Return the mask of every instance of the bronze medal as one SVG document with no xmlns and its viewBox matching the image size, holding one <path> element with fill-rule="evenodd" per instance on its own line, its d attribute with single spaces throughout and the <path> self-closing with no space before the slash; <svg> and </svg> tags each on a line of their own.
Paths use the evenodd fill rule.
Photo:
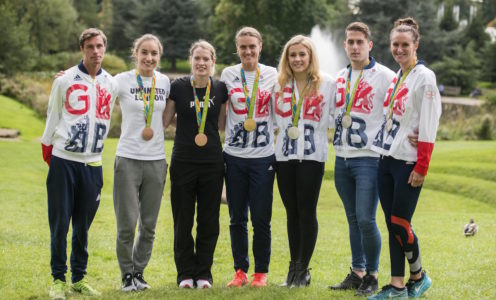
<svg viewBox="0 0 496 300">
<path fill-rule="evenodd" d="M 149 127 L 145 128 L 144 128 L 142 132 L 142 136 L 143 140 L 147 141 L 151 139 L 152 138 L 154 133 L 153 134 L 153 129 Z"/>
<path fill-rule="evenodd" d="M 388 119 L 386 123 L 386 128 L 387 132 L 391 131 L 393 123 L 392 119 Z"/>
<path fill-rule="evenodd" d="M 208 139 L 206 135 L 203 133 L 198 133 L 195 137 L 195 144 L 200 147 L 202 147 L 206 145 Z"/>
<path fill-rule="evenodd" d="M 244 121 L 244 129 L 249 132 L 254 131 L 256 127 L 256 122 L 251 118 L 249 118 Z"/>
<path fill-rule="evenodd" d="M 350 115 L 346 114 L 342 117 L 341 123 L 344 128 L 350 128 L 352 123 L 352 119 Z"/>
<path fill-rule="evenodd" d="M 299 136 L 299 132 L 298 127 L 294 126 L 290 126 L 292 127 L 288 128 L 288 134 L 289 138 L 294 139 L 292 140 L 296 140 Z"/>
</svg>

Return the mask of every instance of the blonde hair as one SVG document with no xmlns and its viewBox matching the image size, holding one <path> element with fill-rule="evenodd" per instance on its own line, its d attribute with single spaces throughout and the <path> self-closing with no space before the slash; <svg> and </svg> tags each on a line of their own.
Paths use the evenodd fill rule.
<svg viewBox="0 0 496 300">
<path fill-rule="evenodd" d="M 90 39 L 93 37 L 97 36 L 101 36 L 103 40 L 103 41 L 106 48 L 107 43 L 107 39 L 104 33 L 100 30 L 96 28 L 88 28 L 82 32 L 79 38 L 79 44 L 81 48 L 84 48 L 84 44 L 86 40 Z"/>
<path fill-rule="evenodd" d="M 210 52 L 212 61 L 214 62 L 210 75 L 213 76 L 215 73 L 215 69 L 216 53 L 215 48 L 208 42 L 205 40 L 201 39 L 199 40 L 194 42 L 191 46 L 189 50 L 189 54 L 190 60 L 192 57 L 194 52 L 197 48 L 201 48 L 206 50 Z"/>
<path fill-rule="evenodd" d="M 319 70 L 319 65 L 317 56 L 315 48 L 310 38 L 306 36 L 300 35 L 296 35 L 289 40 L 284 47 L 280 60 L 279 64 L 279 68 L 278 81 L 280 88 L 280 95 L 282 98 L 283 89 L 287 82 L 293 78 L 293 73 L 291 68 L 289 64 L 289 47 L 300 44 L 304 46 L 308 51 L 310 58 L 308 69 L 308 77 L 310 81 L 310 85 L 307 94 L 308 95 L 315 93 L 319 90 L 322 79 Z"/>
<path fill-rule="evenodd" d="M 136 59 L 139 49 L 144 42 L 150 40 L 155 41 L 159 49 L 159 57 L 161 57 L 163 53 L 163 47 L 158 37 L 152 34 L 145 34 L 140 37 L 134 40 L 133 45 L 131 49 L 131 57 L 136 64 Z"/>
<path fill-rule="evenodd" d="M 394 26 L 392 30 L 391 29 L 390 38 L 394 31 L 395 32 L 409 32 L 412 34 L 414 43 L 418 43 L 420 40 L 419 27 L 417 22 L 414 18 L 410 17 L 399 19 L 398 19 L 394 22 Z"/>
<path fill-rule="evenodd" d="M 239 38 L 243 36 L 249 36 L 257 38 L 260 44 L 262 43 L 262 37 L 259 31 L 252 27 L 242 27 L 242 28 L 238 30 L 235 36 L 235 39 L 236 45 Z"/>
</svg>

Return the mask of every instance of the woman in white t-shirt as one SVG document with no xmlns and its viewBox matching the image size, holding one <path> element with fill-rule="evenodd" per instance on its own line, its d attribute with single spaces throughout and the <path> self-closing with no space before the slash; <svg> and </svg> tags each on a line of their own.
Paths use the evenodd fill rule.
<svg viewBox="0 0 496 300">
<path fill-rule="evenodd" d="M 334 97 L 336 86 L 335 80 L 319 71 L 318 59 L 312 41 L 307 36 L 297 35 L 290 39 L 286 44 L 280 59 L 278 79 L 273 104 L 277 125 L 279 130 L 275 147 L 277 180 L 279 191 L 287 213 L 287 227 L 291 261 L 286 282 L 281 285 L 291 287 L 304 287 L 310 284 L 310 275 L 308 267 L 316 243 L 318 230 L 317 213 L 317 204 L 326 162 L 328 157 L 328 144 L 327 133 L 329 126 L 330 110 L 334 105 Z"/>
<path fill-rule="evenodd" d="M 170 83 L 168 77 L 155 70 L 158 65 L 163 51 L 162 44 L 156 36 L 150 34 L 146 34 L 134 41 L 132 55 L 136 63 L 136 69 L 121 73 L 116 76 L 119 86 L 118 97 L 122 113 L 121 135 L 117 148 L 114 166 L 114 183 L 113 194 L 117 228 L 116 252 L 122 276 L 122 291 L 142 290 L 150 287 L 143 277 L 143 273 L 151 256 L 157 220 L 164 188 L 167 170 L 164 146 L 164 138 L 162 117 L 170 90 Z M 135 230 L 138 222 L 138 234 L 135 240 Z"/>
</svg>

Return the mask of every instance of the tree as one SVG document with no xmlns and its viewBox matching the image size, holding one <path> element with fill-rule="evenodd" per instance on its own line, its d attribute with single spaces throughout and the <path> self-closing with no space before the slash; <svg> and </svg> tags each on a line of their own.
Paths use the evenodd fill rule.
<svg viewBox="0 0 496 300">
<path fill-rule="evenodd" d="M 463 46 L 468 45 L 471 41 L 475 41 L 475 45 L 479 50 L 483 50 L 482 49 L 489 40 L 489 37 L 485 31 L 486 25 L 482 17 L 482 13 L 478 13 L 463 31 L 462 34 L 461 42 Z"/>
<path fill-rule="evenodd" d="M 197 10 L 196 2 L 191 0 L 184 0 L 180 1 L 172 0 L 149 0 L 146 7 L 154 7 L 154 10 L 144 14 L 147 21 L 143 23 L 143 32 L 148 32 L 159 36 L 164 45 L 164 56 L 171 64 L 171 69 L 176 70 L 176 63 L 178 59 L 186 59 L 189 55 L 189 49 L 192 43 L 201 36 L 199 34 L 200 28 L 197 21 Z"/>
<path fill-rule="evenodd" d="M 85 27 L 99 27 L 99 19 L 97 14 L 98 10 L 98 5 L 96 0 L 77 0 L 72 2 L 75 9 L 78 13 L 78 19 L 81 24 L 84 24 Z"/>
<path fill-rule="evenodd" d="M 108 22 L 109 18 L 112 18 L 110 28 L 103 27 L 104 29 L 109 36 L 108 42 L 109 48 L 125 57 L 128 53 L 134 39 L 142 33 L 139 17 L 140 18 L 138 10 L 141 6 L 140 2 L 136 0 L 113 0 L 111 4 L 112 11 L 105 10 L 106 7 L 105 2 L 110 6 L 110 1 L 104 0 L 102 4 L 103 13 L 102 18 Z"/>
<path fill-rule="evenodd" d="M 320 24 L 326 25 L 329 14 L 329 6 L 325 0 L 307 0 L 303 6 L 301 1 L 297 0 L 284 0 L 276 1 L 254 0 L 241 0 L 237 1 L 229 0 L 220 0 L 217 5 L 215 11 L 215 16 L 213 29 L 216 33 L 214 41 L 218 52 L 218 57 L 221 62 L 231 64 L 238 59 L 232 54 L 236 52 L 234 39 L 236 31 L 243 26 L 251 26 L 257 28 L 261 33 L 263 37 L 263 49 L 261 59 L 262 62 L 270 65 L 276 65 L 285 42 L 292 36 L 296 34 L 309 34 L 313 26 Z"/>
<path fill-rule="evenodd" d="M 455 20 L 453 10 L 454 6 L 453 1 L 448 1 L 444 3 L 444 14 L 440 23 L 439 27 L 443 30 L 447 31 L 451 31 L 457 29 L 459 25 L 457 21 Z"/>
<path fill-rule="evenodd" d="M 78 38 L 79 33 L 83 30 L 81 24 L 77 22 L 77 13 L 73 6 L 66 0 L 36 0 L 32 1 L 26 1 L 26 14 L 27 20 L 31 25 L 30 35 L 32 44 L 37 48 L 40 55 L 66 50 L 73 50 Z"/>
<path fill-rule="evenodd" d="M 482 13 L 483 23 L 487 23 L 496 18 L 496 0 L 484 0 L 482 4 L 482 8 L 481 9 Z"/>
<path fill-rule="evenodd" d="M 4 30 L 0 36 L 0 72 L 8 74 L 28 69 L 32 63 L 32 55 L 34 50 L 29 41 L 29 23 L 26 22 L 25 18 L 19 18 L 15 6 L 9 1 L 4 1 L 0 5 L 0 28 L 8 28 L 8 30 Z"/>
<path fill-rule="evenodd" d="M 474 89 L 480 74 L 480 61 L 474 49 L 475 47 L 475 43 L 471 41 L 464 50 L 460 45 L 458 48 L 454 56 L 446 56 L 440 61 L 436 62 L 431 65 L 432 70 L 436 73 L 438 83 L 441 83 L 445 85 L 460 86 L 464 93 L 468 93 Z"/>
<path fill-rule="evenodd" d="M 492 82 L 496 82 L 496 43 L 488 43 L 484 51 L 484 58 L 483 62 L 484 62 L 483 74 L 483 78 L 488 81 Z"/>
<path fill-rule="evenodd" d="M 398 68 L 390 52 L 390 44 L 389 35 L 394 23 L 395 19 L 411 16 L 415 18 L 419 24 L 419 29 L 421 36 L 421 40 L 418 52 L 418 57 L 428 62 L 432 62 L 434 58 L 442 48 L 439 42 L 439 32 L 436 14 L 437 8 L 436 3 L 428 0 L 420 0 L 415 2 L 399 0 L 361 0 L 357 2 L 355 18 L 367 24 L 372 32 L 374 47 L 371 54 L 380 62 L 394 70 Z"/>
<path fill-rule="evenodd" d="M 176 63 L 177 59 L 183 59 L 188 57 L 188 51 L 192 42 L 198 38 L 200 29 L 197 20 L 197 13 L 196 2 L 192 0 L 184 0 L 180 1 L 170 0 L 146 0 L 142 1 L 134 0 L 114 0 L 112 4 L 112 24 L 110 46 L 122 54 L 130 49 L 134 40 L 145 33 L 151 33 L 159 37 L 163 44 L 164 48 L 164 58 L 170 61 L 172 69 L 176 69 Z"/>
</svg>

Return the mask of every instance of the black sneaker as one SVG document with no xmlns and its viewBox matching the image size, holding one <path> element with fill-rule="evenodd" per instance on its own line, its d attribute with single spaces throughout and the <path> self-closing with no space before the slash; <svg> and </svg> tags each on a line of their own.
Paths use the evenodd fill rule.
<svg viewBox="0 0 496 300">
<path fill-rule="evenodd" d="M 134 274 L 134 283 L 138 291 L 151 288 L 149 284 L 145 281 L 142 273 L 140 272 L 138 272 Z"/>
<path fill-rule="evenodd" d="M 123 292 L 125 292 L 136 291 L 136 287 L 133 280 L 133 276 L 129 273 L 126 273 L 122 279 L 122 283 L 121 288 Z"/>
<path fill-rule="evenodd" d="M 369 296 L 375 293 L 378 289 L 378 280 L 373 276 L 369 274 L 366 274 L 363 278 L 361 284 L 356 291 L 356 295 L 359 296 Z"/>
<path fill-rule="evenodd" d="M 350 268 L 350 272 L 342 282 L 336 285 L 333 285 L 329 286 L 330 289 L 335 290 L 341 290 L 358 289 L 359 287 L 362 283 L 362 279 Z"/>
</svg>

